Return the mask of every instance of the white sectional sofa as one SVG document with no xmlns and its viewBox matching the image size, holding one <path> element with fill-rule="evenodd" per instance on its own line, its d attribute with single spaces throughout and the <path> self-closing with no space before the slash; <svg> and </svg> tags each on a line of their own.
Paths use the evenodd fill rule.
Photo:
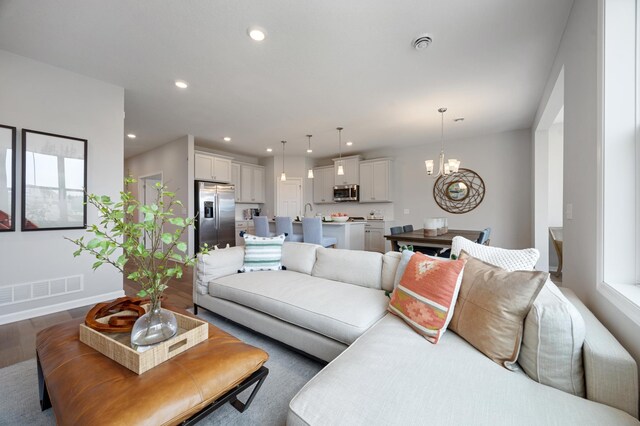
<svg viewBox="0 0 640 426">
<path fill-rule="evenodd" d="M 581 398 L 535 381 L 522 372 L 511 372 L 493 362 L 453 332 L 446 332 L 437 345 L 431 344 L 395 316 L 387 313 L 388 298 L 384 292 L 392 290 L 396 270 L 400 261 L 399 253 L 379 253 L 330 249 L 303 243 L 284 243 L 282 263 L 286 270 L 244 273 L 237 273 L 243 264 L 244 247 L 213 251 L 207 256 L 200 256 L 194 278 L 194 308 L 202 307 L 330 363 L 303 388 L 291 402 L 287 423 L 293 425 L 375 425 L 379 424 L 518 425 L 638 425 L 638 398 L 637 369 L 634 360 L 605 328 L 569 290 L 562 290 L 580 312 L 585 321 L 586 333 L 583 352 L 586 398 Z"/>
</svg>

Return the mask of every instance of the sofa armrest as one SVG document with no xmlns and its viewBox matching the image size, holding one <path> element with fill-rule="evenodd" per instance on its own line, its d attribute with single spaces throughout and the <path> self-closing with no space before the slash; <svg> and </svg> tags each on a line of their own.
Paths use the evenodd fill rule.
<svg viewBox="0 0 640 426">
<path fill-rule="evenodd" d="M 563 293 L 579 311 L 585 321 L 586 333 L 583 348 L 583 360 L 585 373 L 586 395 L 587 399 L 602 403 L 623 410 L 638 419 L 638 375 L 636 362 L 615 338 L 570 289 L 560 288 Z"/>
<path fill-rule="evenodd" d="M 212 250 L 207 255 L 197 254 L 197 261 L 194 269 L 193 280 L 193 298 L 195 304 L 199 295 L 207 294 L 209 282 L 217 278 L 237 273 L 239 269 L 242 269 L 244 260 L 244 246 L 238 246 L 224 249 Z"/>
</svg>

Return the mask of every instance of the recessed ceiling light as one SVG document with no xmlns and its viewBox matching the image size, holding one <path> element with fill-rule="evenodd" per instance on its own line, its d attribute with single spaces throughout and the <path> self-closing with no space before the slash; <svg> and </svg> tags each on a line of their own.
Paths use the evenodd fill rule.
<svg viewBox="0 0 640 426">
<path fill-rule="evenodd" d="M 186 89 L 188 87 L 188 83 L 184 81 L 180 80 L 176 80 L 175 82 L 175 86 L 182 89 Z"/>
<path fill-rule="evenodd" d="M 263 41 L 266 37 L 266 33 L 263 29 L 255 27 L 249 27 L 247 31 L 247 32 L 251 39 L 255 41 Z"/>
<path fill-rule="evenodd" d="M 231 140 L 231 138 L 229 137 L 225 137 L 222 139 L 226 142 L 230 142 Z"/>
<path fill-rule="evenodd" d="M 135 139 L 136 137 L 136 135 L 132 133 L 128 133 L 130 134 L 127 134 L 127 137 L 131 139 Z"/>
<path fill-rule="evenodd" d="M 268 152 L 272 152 L 273 151 L 272 148 L 267 148 L 266 151 Z"/>
<path fill-rule="evenodd" d="M 314 151 L 311 149 L 307 149 L 306 151 L 307 153 L 311 153 Z"/>
<path fill-rule="evenodd" d="M 349 141 L 347 142 L 346 143 L 347 146 L 352 146 L 353 144 L 353 142 L 351 141 Z"/>
</svg>

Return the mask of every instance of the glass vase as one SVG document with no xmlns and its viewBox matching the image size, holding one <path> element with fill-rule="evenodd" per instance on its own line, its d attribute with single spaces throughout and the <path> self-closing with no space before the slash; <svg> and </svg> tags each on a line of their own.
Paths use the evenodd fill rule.
<svg viewBox="0 0 640 426">
<path fill-rule="evenodd" d="M 148 312 L 136 320 L 131 332 L 131 347 L 136 348 L 142 346 L 147 346 L 159 343 L 172 337 L 178 332 L 178 326 L 176 318 L 173 312 L 161 308 L 161 294 L 151 298 Z"/>
</svg>

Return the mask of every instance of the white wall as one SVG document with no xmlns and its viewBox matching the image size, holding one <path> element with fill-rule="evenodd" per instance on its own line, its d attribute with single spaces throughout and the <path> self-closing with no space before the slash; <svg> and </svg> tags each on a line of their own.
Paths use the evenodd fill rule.
<svg viewBox="0 0 640 426">
<path fill-rule="evenodd" d="M 88 139 L 88 173 L 87 188 L 89 192 L 116 197 L 122 188 L 123 164 L 124 89 L 0 50 L 0 115 L 3 124 L 18 127 L 18 155 L 20 151 L 20 129 L 25 128 Z M 86 254 L 74 259 L 75 246 L 62 237 L 77 238 L 86 234 L 84 230 L 72 230 L 25 232 L 0 233 L 0 287 L 75 275 L 83 276 L 84 288 L 83 292 L 51 297 L 0 307 L 0 324 L 93 303 L 122 295 L 123 281 L 121 274 L 107 265 L 94 272 L 91 268 L 94 259 Z M 97 212 L 93 207 L 88 207 L 88 224 L 97 223 Z M 17 188 L 21 188 L 21 161 L 18 157 Z M 16 199 L 16 219 L 21 218 L 19 190 Z"/>
<path fill-rule="evenodd" d="M 188 210 L 191 200 L 190 196 L 193 192 L 193 179 L 189 180 L 189 166 L 193 161 L 189 155 L 193 150 L 193 137 L 188 135 L 154 149 L 127 159 L 124 164 L 124 173 L 138 180 L 143 176 L 162 174 L 163 184 L 167 186 L 168 190 L 176 193 L 176 199 L 182 201 L 184 208 L 175 209 L 175 214 L 184 217 L 193 217 L 193 212 Z M 187 243 L 191 251 L 193 247 L 192 233 L 184 233 L 181 240 Z M 129 189 L 139 201 L 138 185 L 136 184 Z M 172 225 L 167 225 L 166 232 L 173 232 L 176 228 Z"/>
<path fill-rule="evenodd" d="M 509 248 L 522 248 L 531 246 L 530 230 L 531 212 L 531 132 L 527 129 L 454 141 L 446 141 L 445 154 L 448 158 L 455 158 L 461 160 L 461 167 L 473 170 L 484 180 L 486 190 L 483 202 L 474 210 L 465 214 L 451 214 L 439 208 L 433 197 L 433 186 L 436 180 L 426 174 L 423 161 L 430 158 L 437 161 L 440 149 L 437 143 L 407 148 L 392 148 L 366 153 L 365 158 L 394 157 L 393 184 L 393 214 L 396 224 L 411 224 L 421 229 L 424 217 L 447 217 L 450 229 L 482 229 L 488 226 L 492 228 L 491 245 Z M 379 204 L 378 206 L 388 209 L 390 205 Z M 366 212 L 370 205 L 363 205 Z M 404 213 L 405 209 L 409 210 L 408 214 Z"/>
<path fill-rule="evenodd" d="M 558 75 L 563 66 L 565 75 L 564 108 L 564 204 L 573 204 L 573 219 L 564 221 L 564 252 L 563 285 L 573 289 L 635 358 L 640 362 L 640 328 L 597 291 L 598 275 L 597 221 L 598 209 L 597 188 L 598 152 L 597 142 L 598 128 L 598 72 L 600 61 L 598 57 L 598 16 L 599 0 L 575 0 L 563 37 L 542 98 L 534 126 L 539 121 Z"/>
</svg>

